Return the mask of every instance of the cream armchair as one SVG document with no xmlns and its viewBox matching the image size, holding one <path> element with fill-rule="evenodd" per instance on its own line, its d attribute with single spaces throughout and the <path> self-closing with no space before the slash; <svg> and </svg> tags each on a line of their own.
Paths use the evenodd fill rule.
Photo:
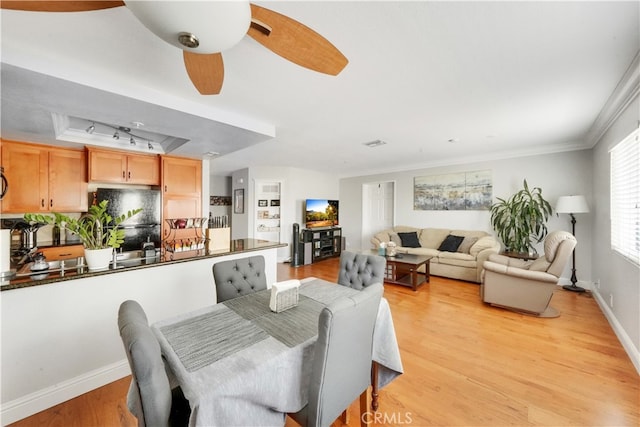
<svg viewBox="0 0 640 427">
<path fill-rule="evenodd" d="M 570 233 L 563 231 L 555 231 L 547 235 L 544 244 L 544 255 L 534 261 L 525 261 L 495 254 L 490 255 L 489 259 L 483 263 L 483 278 L 480 291 L 482 300 L 489 304 L 528 314 L 544 317 L 557 317 L 560 313 L 548 305 L 557 286 L 560 277 L 577 243 L 575 237 Z"/>
</svg>

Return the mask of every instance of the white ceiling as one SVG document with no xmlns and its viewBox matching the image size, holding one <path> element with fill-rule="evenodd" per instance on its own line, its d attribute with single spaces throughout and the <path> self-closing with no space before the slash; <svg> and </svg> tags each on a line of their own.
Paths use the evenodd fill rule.
<svg viewBox="0 0 640 427">
<path fill-rule="evenodd" d="M 302 68 L 279 57 L 248 37 L 224 53 L 225 79 L 221 95 L 199 96 L 184 70 L 181 51 L 151 34 L 126 7 L 82 13 L 42 13 L 1 10 L 2 106 L 2 138 L 51 143 L 55 137 L 51 112 L 129 127 L 132 121 L 144 122 L 146 131 L 190 140 L 173 153 L 200 156 L 211 150 L 223 154 L 211 161 L 211 174 L 224 175 L 244 167 L 261 166 L 301 167 L 346 176 L 455 163 L 491 158 L 588 148 L 596 142 L 588 138 L 591 127 L 640 48 L 640 2 L 587 1 L 557 2 L 255 2 L 295 19 L 321 33 L 345 54 L 350 63 L 336 78 Z M 381 138 L 388 144 L 370 149 L 362 144 Z"/>
</svg>

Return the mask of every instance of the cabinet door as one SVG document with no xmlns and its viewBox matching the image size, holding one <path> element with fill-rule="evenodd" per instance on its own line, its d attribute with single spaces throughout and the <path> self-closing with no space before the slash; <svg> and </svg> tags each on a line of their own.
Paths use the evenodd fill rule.
<svg viewBox="0 0 640 427">
<path fill-rule="evenodd" d="M 89 181 L 120 183 L 125 182 L 126 178 L 127 158 L 122 153 L 116 152 L 88 149 L 89 157 L 88 167 L 89 171 Z"/>
<path fill-rule="evenodd" d="M 138 155 L 129 155 L 127 158 L 127 174 L 126 179 L 128 183 L 137 184 L 156 185 L 160 185 L 160 164 L 158 156 Z"/>
<path fill-rule="evenodd" d="M 84 248 L 82 244 L 78 245 L 74 245 L 42 248 L 41 251 L 47 260 L 50 261 L 72 259 L 83 256 L 84 254 Z"/>
<path fill-rule="evenodd" d="M 40 146 L 13 142 L 2 141 L 2 164 L 8 184 L 7 192 L 1 203 L 3 213 L 21 213 L 43 211 L 49 210 L 48 177 L 48 151 Z"/>
<path fill-rule="evenodd" d="M 195 197 L 201 198 L 202 174 L 202 164 L 201 160 L 200 160 L 162 156 L 162 178 L 163 194 L 172 194 Z"/>
<path fill-rule="evenodd" d="M 88 200 L 86 170 L 86 157 L 83 151 L 51 149 L 49 153 L 49 210 L 59 212 L 75 212 L 86 211 L 88 207 Z"/>
</svg>

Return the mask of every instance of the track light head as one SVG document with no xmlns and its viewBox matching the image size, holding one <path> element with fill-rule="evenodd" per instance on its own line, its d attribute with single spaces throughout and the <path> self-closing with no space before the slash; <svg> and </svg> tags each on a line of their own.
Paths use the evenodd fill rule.
<svg viewBox="0 0 640 427">
<path fill-rule="evenodd" d="M 95 123 L 92 123 L 86 130 L 87 133 L 92 134 L 95 130 Z"/>
<path fill-rule="evenodd" d="M 148 141 L 148 148 L 149 150 L 153 150 L 153 146 L 150 141 L 149 143 Z"/>
<path fill-rule="evenodd" d="M 117 140 L 119 140 L 120 136 L 119 137 L 119 132 L 117 131 L 115 131 L 114 135 L 113 133 L 113 138 Z"/>
<path fill-rule="evenodd" d="M 130 137 L 130 145 L 136 145 L 136 143 L 133 137 Z"/>
</svg>

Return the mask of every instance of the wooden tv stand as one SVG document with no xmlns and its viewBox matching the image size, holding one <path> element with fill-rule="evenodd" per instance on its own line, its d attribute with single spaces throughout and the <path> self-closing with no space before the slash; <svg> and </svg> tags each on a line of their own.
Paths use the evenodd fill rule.
<svg viewBox="0 0 640 427">
<path fill-rule="evenodd" d="M 333 257 L 340 256 L 342 249 L 342 233 L 340 227 L 331 227 L 327 228 L 320 228 L 302 229 L 302 238 L 305 248 L 305 263 L 314 262 Z M 311 260 L 306 259 L 309 254 L 310 251 Z M 310 246 L 310 250 L 306 250 L 308 244 Z"/>
</svg>

